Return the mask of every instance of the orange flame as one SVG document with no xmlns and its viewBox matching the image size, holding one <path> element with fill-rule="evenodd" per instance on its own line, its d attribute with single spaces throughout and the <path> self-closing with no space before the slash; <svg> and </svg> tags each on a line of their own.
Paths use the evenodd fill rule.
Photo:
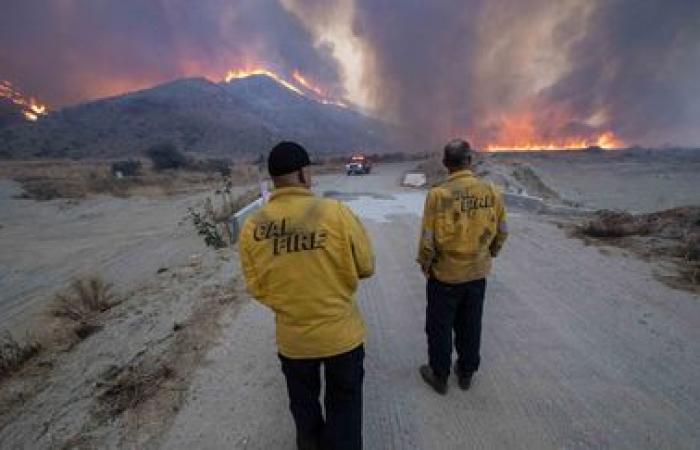
<svg viewBox="0 0 700 450">
<path fill-rule="evenodd" d="M 518 140 L 513 143 L 503 144 L 490 144 L 486 145 L 485 150 L 491 152 L 526 151 L 555 150 L 580 150 L 592 147 L 599 147 L 603 149 L 617 149 L 625 147 L 623 142 L 618 139 L 613 132 L 608 131 L 591 138 L 560 138 L 553 140 Z"/>
<path fill-rule="evenodd" d="M 229 70 L 224 78 L 227 83 L 237 79 L 241 79 L 257 75 L 262 75 L 270 77 L 283 86 L 299 95 L 315 100 L 323 104 L 339 106 L 345 108 L 349 107 L 343 102 L 336 99 L 329 98 L 326 92 L 296 70 L 292 73 L 293 82 L 287 81 L 283 77 L 272 71 L 261 67 L 254 67 L 245 69 Z"/>
<path fill-rule="evenodd" d="M 0 83 L 0 99 L 6 99 L 10 101 L 14 104 L 20 107 L 25 118 L 30 121 L 37 121 L 39 117 L 48 114 L 48 108 L 45 104 L 40 104 L 34 97 L 26 97 L 8 81 L 2 80 Z"/>
<path fill-rule="evenodd" d="M 316 85 L 306 77 L 302 75 L 299 71 L 295 70 L 292 75 L 293 79 L 301 86 L 307 90 L 313 93 L 318 97 L 318 101 L 323 104 L 328 105 L 333 105 L 338 106 L 343 108 L 347 108 L 349 106 L 347 104 L 339 100 L 330 98 L 328 93 L 318 86 Z"/>
<path fill-rule="evenodd" d="M 615 149 L 624 147 L 624 143 L 611 131 L 598 132 L 583 136 L 581 135 L 549 137 L 544 137 L 529 114 L 513 116 L 501 120 L 500 126 L 497 135 L 493 141 L 484 146 L 484 150 L 492 152 L 515 151 L 565 150 L 580 150 L 592 147 L 599 147 L 603 149 Z"/>
<path fill-rule="evenodd" d="M 292 74 L 293 79 L 300 85 L 310 91 L 314 93 L 321 98 L 325 98 L 326 94 L 321 88 L 315 85 L 311 82 L 305 77 L 296 70 Z"/>
<path fill-rule="evenodd" d="M 280 76 L 273 72 L 263 68 L 256 68 L 252 69 L 229 70 L 224 79 L 227 83 L 237 79 L 241 79 L 257 75 L 264 75 L 273 79 L 286 88 L 300 95 L 304 96 L 303 91 L 287 81 Z"/>
</svg>

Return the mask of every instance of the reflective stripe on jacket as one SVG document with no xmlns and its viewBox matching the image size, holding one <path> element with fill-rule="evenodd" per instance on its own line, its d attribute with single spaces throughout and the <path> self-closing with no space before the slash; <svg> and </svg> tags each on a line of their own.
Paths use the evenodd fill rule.
<svg viewBox="0 0 700 450">
<path fill-rule="evenodd" d="M 259 301 L 275 312 L 278 351 L 288 358 L 315 358 L 337 355 L 353 349 L 364 341 L 365 327 L 355 299 L 359 279 L 370 277 L 374 272 L 374 257 L 370 241 L 360 221 L 347 207 L 338 201 L 316 197 L 306 188 L 283 188 L 274 190 L 268 203 L 246 220 L 241 232 L 240 257 L 248 290 Z"/>
<path fill-rule="evenodd" d="M 507 236 L 506 213 L 502 196 L 496 187 L 475 177 L 471 171 L 463 170 L 451 174 L 443 184 L 430 190 L 426 199 L 417 260 L 424 272 L 442 282 L 455 284 L 484 278 L 489 274 L 491 267 L 491 258 L 497 255 Z"/>
</svg>

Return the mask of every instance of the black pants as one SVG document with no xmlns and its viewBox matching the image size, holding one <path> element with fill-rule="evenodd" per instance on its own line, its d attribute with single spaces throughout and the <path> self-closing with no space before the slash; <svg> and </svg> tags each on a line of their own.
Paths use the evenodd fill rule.
<svg viewBox="0 0 700 450">
<path fill-rule="evenodd" d="M 455 337 L 455 347 L 458 355 L 457 366 L 462 373 L 469 374 L 476 372 L 479 368 L 480 356 L 481 325 L 486 284 L 486 280 L 482 279 L 460 284 L 446 284 L 434 279 L 428 279 L 427 288 L 426 335 L 427 333 L 429 363 L 434 373 L 437 377 L 445 379 L 449 376 L 452 352 L 453 330 Z"/>
<path fill-rule="evenodd" d="M 280 355 L 282 370 L 286 378 L 291 410 L 297 430 L 297 445 L 299 449 L 326 449 L 331 450 L 362 449 L 362 387 L 364 375 L 364 346 L 360 345 L 350 352 L 326 358 L 310 359 L 292 359 Z M 325 396 L 324 400 L 325 420 L 322 415 L 319 399 L 321 386 L 320 368 L 323 363 L 325 371 Z"/>
</svg>

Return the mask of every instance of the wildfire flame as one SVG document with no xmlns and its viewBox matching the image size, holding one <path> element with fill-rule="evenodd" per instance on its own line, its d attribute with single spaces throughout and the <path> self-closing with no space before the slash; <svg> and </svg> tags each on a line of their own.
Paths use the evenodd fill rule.
<svg viewBox="0 0 700 450">
<path fill-rule="evenodd" d="M 515 116 L 501 119 L 498 133 L 488 144 L 484 146 L 484 150 L 492 152 L 517 151 L 564 150 L 580 150 L 595 147 L 606 149 L 615 149 L 624 147 L 624 143 L 611 131 L 593 132 L 582 135 L 567 135 L 551 137 L 543 137 L 541 131 L 535 124 L 535 120 L 529 115 Z M 567 123 L 563 118 L 554 118 L 555 123 Z M 552 128 L 552 124 L 548 123 L 549 128 Z"/>
<path fill-rule="evenodd" d="M 248 70 L 244 69 L 236 70 L 229 70 L 224 78 L 227 83 L 233 80 L 246 78 L 251 76 L 264 75 L 269 77 L 288 89 L 304 97 L 303 91 L 273 72 L 262 68 L 256 68 Z"/>
<path fill-rule="evenodd" d="M 0 83 L 0 100 L 6 99 L 10 101 L 14 104 L 20 107 L 25 118 L 30 121 L 37 121 L 39 117 L 47 114 L 48 110 L 47 106 L 38 102 L 35 98 L 25 96 L 8 81 L 2 80 Z"/>
<path fill-rule="evenodd" d="M 528 151 L 551 150 L 580 150 L 595 147 L 599 147 L 603 149 L 616 149 L 624 147 L 624 144 L 617 138 L 613 132 L 609 131 L 601 134 L 593 138 L 564 138 L 547 141 L 536 141 L 520 140 L 510 144 L 490 144 L 486 145 L 485 150 L 491 152 Z"/>
<path fill-rule="evenodd" d="M 302 74 L 295 70 L 292 75 L 293 79 L 300 85 L 322 98 L 326 98 L 326 93 L 319 87 L 315 85 L 304 77 Z"/>
<path fill-rule="evenodd" d="M 271 78 L 286 88 L 301 96 L 313 99 L 323 104 L 340 106 L 347 109 L 347 105 L 341 101 L 335 99 L 329 98 L 327 93 L 321 88 L 300 73 L 299 71 L 295 70 L 292 75 L 293 82 L 288 81 L 273 71 L 260 67 L 256 68 L 229 70 L 224 78 L 227 83 L 237 79 L 241 79 L 258 75 L 263 75 Z"/>
</svg>

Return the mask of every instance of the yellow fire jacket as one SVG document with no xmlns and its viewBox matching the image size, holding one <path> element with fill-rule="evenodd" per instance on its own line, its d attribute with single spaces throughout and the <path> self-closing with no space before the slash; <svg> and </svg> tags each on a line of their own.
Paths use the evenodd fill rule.
<svg viewBox="0 0 700 450">
<path fill-rule="evenodd" d="M 475 177 L 471 171 L 465 170 L 452 173 L 443 184 L 430 190 L 426 199 L 417 260 L 425 274 L 445 283 L 456 284 L 484 278 L 489 274 L 491 267 L 491 258 L 497 255 L 506 239 L 507 235 L 506 212 L 501 194 L 496 187 Z"/>
<path fill-rule="evenodd" d="M 374 272 L 374 257 L 371 243 L 360 221 L 347 207 L 338 201 L 316 197 L 306 188 L 283 188 L 274 190 L 268 203 L 247 219 L 241 231 L 240 257 L 248 290 L 260 302 L 275 312 L 278 351 L 288 358 L 316 358 L 332 356 L 352 350 L 364 341 L 365 328 L 355 297 L 359 279 L 370 277 Z"/>
</svg>

